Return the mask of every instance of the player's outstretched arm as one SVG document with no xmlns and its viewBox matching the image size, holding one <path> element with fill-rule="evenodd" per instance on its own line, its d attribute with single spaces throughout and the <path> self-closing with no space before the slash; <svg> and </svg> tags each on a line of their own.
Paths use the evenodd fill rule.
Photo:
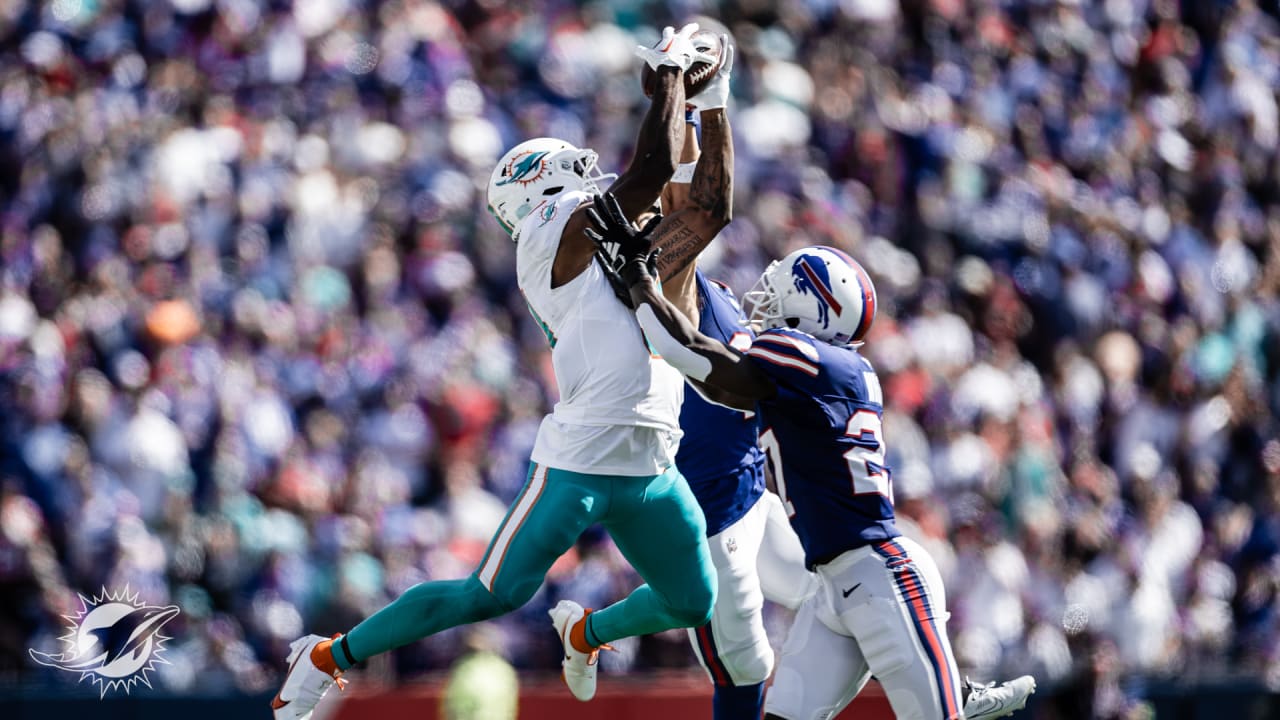
<svg viewBox="0 0 1280 720">
<path fill-rule="evenodd" d="M 658 53 L 655 70 L 655 87 L 649 108 L 639 130 L 635 152 L 629 165 L 610 186 L 608 192 L 616 196 L 626 216 L 633 220 L 652 207 L 676 169 L 679 153 L 684 143 L 684 70 L 692 62 L 695 52 L 689 38 L 698 27 L 693 24 L 672 35 L 664 53 Z M 554 262 L 552 273 L 553 288 L 575 279 L 592 262 L 595 246 L 584 232 L 588 225 L 584 207 L 575 212 L 565 225 Z"/>
<path fill-rule="evenodd" d="M 669 214 L 652 235 L 651 247 L 660 247 L 664 250 L 658 261 L 658 271 L 664 283 L 686 270 L 698 255 L 732 219 L 734 150 L 730 123 L 725 110 L 729 95 L 729 85 L 734 59 L 734 49 L 727 36 L 720 36 L 726 57 L 714 80 L 705 90 L 689 100 L 690 105 L 701 114 L 703 152 L 697 160 L 687 201 L 684 206 Z"/>
<path fill-rule="evenodd" d="M 651 246 L 664 248 L 658 260 L 658 272 L 664 281 L 683 271 L 732 219 L 733 165 L 734 156 L 730 124 L 725 111 L 721 108 L 702 114 L 702 137 L 703 151 L 697 162 L 685 207 L 664 217 L 651 237 Z"/>
<path fill-rule="evenodd" d="M 694 383 L 709 400 L 741 410 L 753 410 L 758 401 L 773 397 L 776 393 L 775 382 L 739 351 L 720 341 L 700 333 L 678 308 L 663 296 L 657 285 L 657 264 L 661 251 L 651 251 L 659 256 L 651 259 L 631 261 L 624 268 L 624 281 L 628 283 L 637 318 L 650 344 L 657 353 Z"/>
<path fill-rule="evenodd" d="M 692 117 L 693 111 L 687 111 L 685 141 L 676 173 L 663 189 L 661 196 L 661 212 L 673 214 L 689 206 L 690 184 L 693 177 L 693 171 L 701 151 Z M 696 324 L 698 320 L 697 286 L 695 277 L 696 257 L 685 269 L 667 277 L 662 284 L 663 295 L 678 307 L 683 314 Z"/>
<path fill-rule="evenodd" d="M 678 66 L 660 65 L 655 71 L 657 86 L 637 137 L 635 152 L 630 163 L 607 190 L 617 198 L 627 217 L 634 219 L 652 207 L 676 169 L 680 153 L 685 141 L 684 107 L 685 103 L 683 72 Z"/>
<path fill-rule="evenodd" d="M 652 207 L 675 172 L 685 141 L 684 113 L 686 105 L 684 74 L 696 61 L 712 61 L 711 57 L 696 47 L 693 38 L 699 29 L 697 23 L 689 23 L 677 32 L 671 27 L 665 28 L 658 48 L 636 47 L 636 53 L 654 70 L 657 87 L 653 93 L 650 107 L 640 129 L 633 158 L 629 166 L 607 190 L 617 199 L 626 217 L 633 221 Z"/>
</svg>

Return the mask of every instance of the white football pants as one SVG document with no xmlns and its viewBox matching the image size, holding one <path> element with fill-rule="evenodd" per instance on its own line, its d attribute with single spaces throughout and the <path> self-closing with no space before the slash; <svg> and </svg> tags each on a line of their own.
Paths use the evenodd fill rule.
<svg viewBox="0 0 1280 720">
<path fill-rule="evenodd" d="M 805 569 L 803 550 L 778 497 L 767 491 L 741 519 L 707 540 L 718 579 L 718 594 L 711 621 L 701 628 L 690 628 L 688 632 L 697 657 L 716 685 L 751 685 L 765 681 L 773 671 L 774 657 L 763 623 L 763 600 L 767 599 L 794 610 L 819 587 L 818 577 Z"/>
<path fill-rule="evenodd" d="M 786 640 L 772 686 L 767 695 L 765 712 L 790 720 L 828 720 L 845 708 L 873 675 L 880 681 L 898 720 L 954 720 L 963 717 L 960 681 L 946 631 L 947 612 L 944 587 L 934 562 L 923 548 L 904 536 L 851 551 L 815 569 L 820 583 L 818 591 L 802 604 Z"/>
</svg>

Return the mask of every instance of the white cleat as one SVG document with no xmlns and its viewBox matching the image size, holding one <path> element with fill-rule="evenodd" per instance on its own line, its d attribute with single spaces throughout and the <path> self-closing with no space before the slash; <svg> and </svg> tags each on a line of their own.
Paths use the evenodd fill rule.
<svg viewBox="0 0 1280 720">
<path fill-rule="evenodd" d="M 562 664 L 562 677 L 575 698 L 582 701 L 592 700 L 596 690 L 599 647 L 587 653 L 579 650 L 571 643 L 571 631 L 577 624 L 582 622 L 591 611 L 572 601 L 562 600 L 548 613 L 553 621 L 553 625 L 562 642 L 564 653 Z"/>
<path fill-rule="evenodd" d="M 986 684 L 974 683 L 966 678 L 964 683 L 968 693 L 964 708 L 965 720 L 986 720 L 1003 717 L 1024 708 L 1028 697 L 1036 691 L 1036 680 L 1028 674 L 998 685 L 991 683 Z"/>
<path fill-rule="evenodd" d="M 307 720 L 321 699 L 330 687 L 336 684 L 341 688 L 348 682 L 341 678 L 341 671 L 335 670 L 333 675 L 318 667 L 312 660 L 311 654 L 316 645 L 328 639 L 318 635 L 310 635 L 293 642 L 287 659 L 289 669 L 280 690 L 271 703 L 275 720 Z"/>
</svg>

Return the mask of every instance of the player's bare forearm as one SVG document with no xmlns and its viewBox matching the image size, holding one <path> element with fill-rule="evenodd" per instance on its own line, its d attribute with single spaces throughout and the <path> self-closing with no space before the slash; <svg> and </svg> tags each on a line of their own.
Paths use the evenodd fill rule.
<svg viewBox="0 0 1280 720">
<path fill-rule="evenodd" d="M 677 157 L 685 142 L 683 71 L 674 66 L 661 66 L 656 72 L 656 86 L 651 103 L 638 135 L 635 154 L 630 165 L 610 187 L 609 192 L 615 195 L 626 216 L 633 221 L 652 207 L 675 170 Z M 579 208 L 566 224 L 552 269 L 552 287 L 559 287 L 574 279 L 592 262 L 595 246 L 583 231 L 587 225 L 584 208 Z"/>
<path fill-rule="evenodd" d="M 732 220 L 734 150 L 728 116 L 722 108 L 702 112 L 702 134 L 705 151 L 699 158 L 690 189 L 690 203 L 701 208 L 726 225 Z"/>
<path fill-rule="evenodd" d="M 748 398 L 742 397 L 702 382 L 686 378 L 699 394 L 710 402 L 737 410 L 750 411 L 756 411 L 755 402 Z"/>
<path fill-rule="evenodd" d="M 680 166 L 675 177 L 667 183 L 662 194 L 662 208 L 664 213 L 674 213 L 688 206 L 692 173 L 687 177 L 681 177 L 682 169 L 696 163 L 701 153 L 698 141 L 698 134 L 692 124 L 687 123 L 685 139 L 680 158 Z M 687 264 L 685 268 L 664 278 L 662 289 L 664 296 L 674 304 L 688 318 L 696 324 L 698 320 L 697 287 L 695 275 L 696 260 Z"/>
<path fill-rule="evenodd" d="M 649 108 L 639 130 L 634 156 L 630 164 L 609 189 L 617 198 L 626 215 L 633 220 L 652 206 L 675 171 L 679 154 L 685 142 L 684 108 L 685 104 L 683 73 L 678 67 L 663 65 L 656 70 L 656 85 Z"/>
<path fill-rule="evenodd" d="M 658 271 L 665 281 L 687 268 L 697 256 L 732 219 L 733 167 L 734 156 L 731 130 L 727 116 L 721 108 L 702 113 L 702 152 L 698 160 L 690 187 L 687 206 L 678 211 L 670 223 L 664 223 L 653 236 L 652 246 L 664 248 L 658 260 Z"/>
<path fill-rule="evenodd" d="M 670 180 L 664 188 L 661 196 L 663 212 L 669 214 L 684 208 L 688 205 L 691 176 L 679 180 L 679 169 L 677 175 Z M 695 126 L 687 122 L 684 143 L 680 153 L 679 164 L 683 166 L 697 162 L 701 153 Z"/>
<path fill-rule="evenodd" d="M 665 298 L 672 302 L 683 315 L 696 325 L 699 320 L 699 314 L 697 296 L 697 285 L 695 272 L 696 264 L 692 263 L 662 282 L 662 292 Z"/>
<path fill-rule="evenodd" d="M 645 274 L 630 285 L 631 296 L 639 321 L 650 343 L 669 363 L 691 379 L 724 392 L 723 398 L 731 400 L 738 409 L 751 410 L 758 400 L 770 398 L 777 392 L 773 381 L 736 350 L 721 342 L 700 333 L 676 307 L 662 296 L 653 278 Z"/>
</svg>

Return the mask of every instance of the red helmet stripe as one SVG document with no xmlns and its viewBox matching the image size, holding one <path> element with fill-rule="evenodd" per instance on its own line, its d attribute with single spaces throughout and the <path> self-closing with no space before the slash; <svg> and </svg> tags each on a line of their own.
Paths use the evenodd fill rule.
<svg viewBox="0 0 1280 720">
<path fill-rule="evenodd" d="M 837 248 L 829 246 L 815 246 L 819 249 L 826 250 L 835 254 L 842 258 L 852 266 L 858 266 L 858 263 L 849 255 L 843 251 Z"/>
<path fill-rule="evenodd" d="M 854 271 L 859 285 L 863 300 L 862 313 L 852 340 L 859 340 L 869 330 L 869 326 L 874 319 L 876 310 L 876 298 L 873 285 L 864 268 L 848 254 L 838 248 L 827 246 L 818 246 L 844 259 Z"/>
<path fill-rule="evenodd" d="M 870 324 L 874 320 L 876 309 L 876 298 L 873 285 L 865 270 L 858 262 L 850 260 L 851 265 L 854 270 L 862 295 L 862 313 L 853 340 L 860 340 L 869 329 Z"/>
</svg>

